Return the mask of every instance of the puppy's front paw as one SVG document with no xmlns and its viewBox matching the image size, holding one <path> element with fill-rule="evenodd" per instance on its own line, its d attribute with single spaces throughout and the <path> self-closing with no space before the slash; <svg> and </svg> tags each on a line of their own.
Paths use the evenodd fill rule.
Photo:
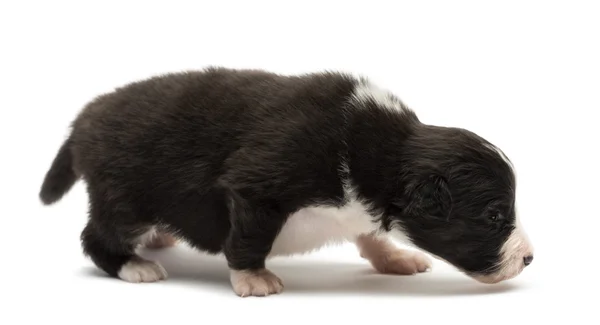
<svg viewBox="0 0 600 325">
<path fill-rule="evenodd" d="M 431 270 L 431 259 L 422 253 L 417 251 L 395 250 L 376 260 L 371 261 L 374 267 L 378 272 L 386 274 L 412 275 L 421 272 L 425 272 Z"/>
<path fill-rule="evenodd" d="M 266 296 L 272 294 L 280 293 L 283 288 L 283 282 L 274 274 L 266 269 L 255 271 L 240 271 L 232 270 L 230 277 L 234 292 L 239 296 L 243 297 L 252 296 Z"/>
</svg>

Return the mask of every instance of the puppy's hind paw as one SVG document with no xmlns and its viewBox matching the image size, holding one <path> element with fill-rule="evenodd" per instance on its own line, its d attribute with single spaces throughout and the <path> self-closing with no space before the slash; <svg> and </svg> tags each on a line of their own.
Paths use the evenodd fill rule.
<svg viewBox="0 0 600 325">
<path fill-rule="evenodd" d="M 167 277 L 167 272 L 160 264 L 137 257 L 136 256 L 122 266 L 118 273 L 118 277 L 125 281 L 134 283 L 147 282 L 154 282 L 168 278 Z"/>
</svg>

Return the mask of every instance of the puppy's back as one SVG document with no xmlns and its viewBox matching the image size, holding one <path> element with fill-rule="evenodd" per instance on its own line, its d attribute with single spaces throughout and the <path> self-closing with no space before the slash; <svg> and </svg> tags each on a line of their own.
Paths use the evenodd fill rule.
<svg viewBox="0 0 600 325">
<path fill-rule="evenodd" d="M 132 83 L 96 98 L 85 107 L 74 122 L 71 143 L 75 170 L 81 175 L 101 181 L 119 179 L 119 186 L 135 187 L 138 191 L 151 188 L 158 192 L 157 184 L 163 184 L 166 189 L 185 178 L 185 185 L 210 186 L 223 171 L 225 161 L 240 151 L 252 149 L 257 161 L 274 152 L 284 152 L 291 156 L 306 155 L 307 151 L 326 152 L 329 142 L 341 137 L 341 110 L 355 86 L 355 80 L 346 75 L 334 73 L 319 73 L 294 76 L 285 76 L 258 70 L 236 70 L 221 68 L 210 68 L 205 70 L 167 74 Z"/>
</svg>

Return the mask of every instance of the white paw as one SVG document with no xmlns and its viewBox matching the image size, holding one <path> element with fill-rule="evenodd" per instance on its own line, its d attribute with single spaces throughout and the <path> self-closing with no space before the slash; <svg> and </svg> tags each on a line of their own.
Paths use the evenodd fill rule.
<svg viewBox="0 0 600 325">
<path fill-rule="evenodd" d="M 430 270 L 432 266 L 430 258 L 423 253 L 417 251 L 395 250 L 378 260 L 372 261 L 372 263 L 376 270 L 381 273 L 390 274 L 410 275 L 422 272 L 426 272 Z"/>
<path fill-rule="evenodd" d="M 150 261 L 139 258 L 134 258 L 125 264 L 124 264 L 118 273 L 119 278 L 125 281 L 134 283 L 147 282 L 155 282 L 167 278 L 167 272 L 160 264 Z"/>
<path fill-rule="evenodd" d="M 280 293 L 283 289 L 283 282 L 274 274 L 267 269 L 263 269 L 258 271 L 238 271 L 232 270 L 230 277 L 234 292 L 239 296 L 243 297 L 252 296 L 266 296 L 272 294 Z"/>
</svg>

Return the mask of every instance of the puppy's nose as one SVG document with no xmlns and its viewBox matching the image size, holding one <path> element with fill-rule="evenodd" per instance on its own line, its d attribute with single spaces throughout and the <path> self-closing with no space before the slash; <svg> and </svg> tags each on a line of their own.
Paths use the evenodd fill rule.
<svg viewBox="0 0 600 325">
<path fill-rule="evenodd" d="M 533 260 L 533 255 L 528 255 L 523 258 L 524 264 L 526 266 L 530 265 Z"/>
</svg>

